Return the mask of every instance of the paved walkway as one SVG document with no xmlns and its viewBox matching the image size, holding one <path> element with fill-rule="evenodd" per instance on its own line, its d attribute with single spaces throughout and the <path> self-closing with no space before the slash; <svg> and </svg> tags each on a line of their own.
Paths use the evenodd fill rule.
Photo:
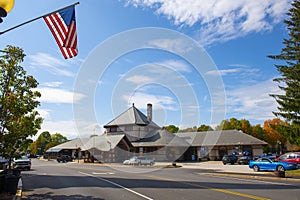
<svg viewBox="0 0 300 200">
<path fill-rule="evenodd" d="M 217 172 L 231 172 L 240 173 L 244 173 L 248 174 L 253 172 L 254 171 L 247 166 L 249 165 L 222 165 L 224 164 L 220 161 L 207 161 L 209 162 L 204 162 L 186 163 L 179 163 L 177 164 L 182 165 L 183 168 L 187 168 L 204 169 L 211 170 Z"/>
<path fill-rule="evenodd" d="M 247 178 L 261 178 L 273 180 L 278 180 L 283 179 L 291 181 L 295 181 L 300 182 L 300 176 L 298 175 L 292 175 L 287 172 L 286 173 L 286 178 L 278 178 L 274 172 L 259 171 L 261 172 L 255 172 L 246 165 L 225 165 L 220 161 L 209 161 L 207 162 L 200 162 L 184 163 L 186 162 L 181 163 L 181 162 L 175 164 L 184 167 L 182 168 L 199 169 L 208 170 L 208 174 L 209 173 L 213 175 L 224 176 L 229 176 Z M 163 166 L 172 165 L 172 163 L 167 163 L 159 162 L 154 165 L 159 166 Z"/>
<path fill-rule="evenodd" d="M 177 162 L 176 165 L 181 166 L 184 168 L 197 169 L 201 169 L 208 170 L 212 172 L 221 172 L 240 173 L 244 173 L 246 174 L 253 173 L 253 170 L 248 167 L 248 165 L 222 165 L 224 164 L 220 161 L 209 161 L 205 162 Z M 164 162 L 158 162 L 154 165 L 157 166 L 168 166 L 172 165 L 172 163 Z M 269 173 L 267 172 L 259 172 L 262 173 Z"/>
</svg>

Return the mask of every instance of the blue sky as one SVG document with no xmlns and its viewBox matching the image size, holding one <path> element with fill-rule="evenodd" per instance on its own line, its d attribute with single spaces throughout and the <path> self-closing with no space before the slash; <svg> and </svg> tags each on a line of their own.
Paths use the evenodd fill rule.
<svg viewBox="0 0 300 200">
<path fill-rule="evenodd" d="M 272 80 L 279 75 L 274 66 L 275 62 L 266 56 L 280 53 L 283 39 L 287 37 L 287 30 L 283 22 L 290 5 L 290 0 L 275 1 L 271 0 L 258 1 L 202 0 L 193 1 L 177 0 L 84 0 L 76 8 L 76 15 L 79 53 L 77 57 L 65 60 L 59 51 L 58 47 L 45 22 L 41 19 L 1 35 L 0 48 L 3 49 L 8 44 L 23 48 L 27 56 L 22 66 L 39 81 L 38 89 L 42 94 L 41 105 L 38 109 L 44 120 L 42 131 L 48 131 L 52 134 L 58 132 L 70 138 L 87 136 L 94 133 L 99 134 L 104 131 L 103 126 L 135 103 L 135 106 L 146 114 L 146 103 L 153 103 L 153 120 L 160 126 L 174 124 L 183 128 L 204 124 L 215 126 L 223 119 L 234 117 L 238 119 L 248 119 L 253 125 L 274 118 L 272 111 L 276 110 L 276 102 L 268 94 L 281 92 Z M 71 0 L 59 1 L 16 0 L 14 8 L 0 25 L 2 31 L 28 20 L 76 2 Z"/>
</svg>

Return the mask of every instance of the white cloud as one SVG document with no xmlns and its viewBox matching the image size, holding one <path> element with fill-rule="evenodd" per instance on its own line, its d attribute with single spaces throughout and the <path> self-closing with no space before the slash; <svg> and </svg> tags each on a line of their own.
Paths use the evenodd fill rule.
<svg viewBox="0 0 300 200">
<path fill-rule="evenodd" d="M 156 14 L 167 16 L 169 20 L 173 20 L 174 24 L 181 27 L 200 25 L 198 32 L 201 45 L 208 45 L 217 42 L 224 42 L 235 38 L 240 37 L 252 32 L 259 32 L 271 30 L 273 26 L 284 18 L 289 8 L 291 0 L 282 0 L 278 1 L 270 0 L 266 0 L 262 1 L 258 0 L 241 0 L 237 1 L 227 0 L 197 0 L 193 1 L 179 0 L 127 0 L 126 5 L 132 5 L 136 7 L 148 7 L 154 9 Z"/>
<path fill-rule="evenodd" d="M 74 121 L 70 120 L 71 121 L 58 121 L 44 120 L 40 131 L 38 132 L 40 133 L 44 131 L 48 131 L 51 133 L 49 134 L 61 133 L 61 134 L 69 139 L 73 139 L 79 137 L 81 137 L 77 132 L 75 128 L 76 127 Z M 36 138 L 39 136 L 35 136 Z"/>
<path fill-rule="evenodd" d="M 254 67 L 242 65 L 234 64 L 236 65 L 228 65 L 232 68 L 226 69 L 218 70 L 212 70 L 205 73 L 208 76 L 221 76 L 223 77 L 223 81 L 227 83 L 226 86 L 229 87 L 236 87 L 236 84 L 245 85 L 254 84 L 252 83 L 257 83 L 257 81 L 262 75 L 262 74 L 259 69 Z"/>
<path fill-rule="evenodd" d="M 175 38 L 177 39 L 160 39 L 152 40 L 148 42 L 148 45 L 153 47 L 155 48 L 159 48 L 170 51 L 171 52 L 177 52 L 183 54 L 187 53 L 188 52 L 192 49 L 190 45 L 190 44 L 187 43 L 185 39 Z"/>
<path fill-rule="evenodd" d="M 238 118 L 244 118 L 250 120 L 265 120 L 269 119 L 274 118 L 272 111 L 277 111 L 277 104 L 274 98 L 270 97 L 269 94 L 280 94 L 282 93 L 276 84 L 276 83 L 271 80 L 266 81 L 262 82 L 255 85 L 237 88 L 232 90 L 227 91 L 227 99 L 226 103 L 227 109 L 227 113 L 228 113 Z"/>
<path fill-rule="evenodd" d="M 45 85 L 47 87 L 58 87 L 62 85 L 63 83 L 64 82 L 60 82 L 56 81 L 58 82 L 46 82 L 41 85 Z"/>
<path fill-rule="evenodd" d="M 190 69 L 189 65 L 182 61 L 178 60 L 167 60 L 162 62 L 154 63 L 148 63 L 142 66 L 142 67 L 146 67 L 147 65 L 147 71 L 141 71 L 141 73 L 146 73 L 146 75 L 142 74 L 135 74 L 126 78 L 125 80 L 132 83 L 137 84 L 145 84 L 150 83 L 159 82 L 159 79 L 164 79 L 165 81 L 166 77 L 164 76 L 159 76 L 162 74 L 170 73 L 170 69 L 171 69 L 176 72 L 191 72 L 191 67 Z M 121 74 L 119 75 L 122 79 L 123 78 L 127 75 L 125 74 Z M 170 79 L 170 77 L 167 78 Z"/>
<path fill-rule="evenodd" d="M 140 84 L 152 82 L 154 81 L 154 79 L 149 77 L 150 76 L 138 75 L 133 75 L 133 76 L 126 78 L 126 82 L 127 81 L 131 82 L 135 84 Z"/>
<path fill-rule="evenodd" d="M 187 72 L 191 72 L 191 67 L 190 69 L 189 65 L 184 62 L 180 60 L 168 60 L 158 63 L 157 64 L 164 66 L 170 67 L 171 68 L 176 71 Z"/>
<path fill-rule="evenodd" d="M 146 102 L 153 104 L 153 109 L 160 109 L 174 111 L 178 110 L 176 106 L 177 105 L 175 101 L 170 96 L 158 95 L 153 95 L 148 93 L 144 93 L 138 92 L 131 96 L 123 95 L 123 99 L 130 103 L 130 106 L 133 102 L 138 108 L 144 108 Z"/>
<path fill-rule="evenodd" d="M 219 76 L 220 75 L 222 76 L 227 75 L 232 73 L 236 73 L 240 71 L 240 69 L 228 69 L 224 70 L 214 70 L 206 72 L 207 75 Z"/>
<path fill-rule="evenodd" d="M 50 114 L 49 110 L 43 109 L 37 109 L 38 112 L 41 118 L 42 117 L 44 119 L 49 119 L 50 118 Z"/>
<path fill-rule="evenodd" d="M 31 55 L 27 56 L 29 57 L 31 61 L 30 64 L 34 66 L 48 67 L 57 66 L 67 66 L 67 63 L 65 62 L 61 59 L 56 59 L 58 58 L 54 57 L 49 54 L 43 53 L 38 53 L 35 55 Z"/>
<path fill-rule="evenodd" d="M 75 94 L 71 91 L 66 90 L 62 89 L 52 88 L 45 87 L 43 88 L 38 88 L 37 90 L 41 93 L 41 97 L 39 100 L 39 101 L 49 103 L 66 103 L 70 104 L 75 103 L 82 99 L 85 96 L 82 94 Z"/>
<path fill-rule="evenodd" d="M 48 118 L 44 118 L 43 124 L 42 124 L 41 128 L 36 136 L 32 137 L 33 140 L 36 140 L 38 138 L 39 134 L 45 131 L 49 131 L 51 135 L 52 134 L 59 133 L 68 138 L 68 139 L 81 138 L 87 138 L 94 134 L 100 135 L 104 133 L 104 130 L 103 125 L 93 124 L 89 122 L 84 122 L 84 129 L 78 132 L 76 124 L 73 120 L 52 121 L 52 120 Z M 83 125 L 82 122 L 81 125 Z"/>
<path fill-rule="evenodd" d="M 75 75 L 74 73 L 68 70 L 63 69 L 63 67 L 67 67 L 68 66 L 68 62 L 64 60 L 60 59 L 57 59 L 57 58 L 45 53 L 39 53 L 35 55 L 29 55 L 30 62 L 29 62 L 32 67 L 39 67 L 44 68 L 53 74 L 58 75 L 70 77 L 74 77 Z"/>
</svg>

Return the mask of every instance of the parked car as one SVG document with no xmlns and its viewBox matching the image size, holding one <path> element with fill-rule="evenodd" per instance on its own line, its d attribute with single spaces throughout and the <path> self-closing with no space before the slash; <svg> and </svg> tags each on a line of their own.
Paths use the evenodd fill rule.
<svg viewBox="0 0 300 200">
<path fill-rule="evenodd" d="M 1 156 L 0 157 L 0 171 L 2 169 L 6 169 L 8 166 L 8 160 L 5 158 Z"/>
<path fill-rule="evenodd" d="M 254 160 L 257 160 L 259 158 L 268 158 L 272 160 L 275 160 L 277 156 L 275 154 L 269 153 L 264 153 L 260 155 L 255 157 Z"/>
<path fill-rule="evenodd" d="M 249 164 L 249 168 L 253 169 L 255 172 L 262 171 L 280 171 L 293 170 L 298 169 L 298 168 L 297 164 L 289 162 L 280 162 L 272 161 L 271 159 L 267 158 L 259 158 L 256 160 L 251 160 Z"/>
<path fill-rule="evenodd" d="M 286 153 L 282 155 L 275 159 L 277 161 L 284 162 L 288 162 L 297 163 L 299 168 L 300 166 L 300 152 L 288 152 L 290 153 Z"/>
<path fill-rule="evenodd" d="M 40 156 L 39 155 L 31 154 L 27 154 L 27 157 L 30 158 L 39 158 Z"/>
<path fill-rule="evenodd" d="M 124 160 L 123 163 L 125 165 L 129 165 L 129 158 L 128 160 Z"/>
<path fill-rule="evenodd" d="M 31 168 L 31 159 L 26 156 L 21 156 L 21 158 L 14 158 L 13 161 L 13 168 L 18 169 L 25 169 L 30 170 Z"/>
<path fill-rule="evenodd" d="M 233 164 L 237 162 L 237 157 L 234 155 L 224 155 L 222 159 L 223 164 L 225 165 L 229 163 L 233 165 Z"/>
<path fill-rule="evenodd" d="M 133 165 L 152 165 L 150 166 L 154 165 L 155 161 L 152 159 L 146 158 L 148 157 L 140 156 L 135 156 L 129 159 L 130 160 L 126 160 L 122 163 L 124 164 Z"/>
<path fill-rule="evenodd" d="M 241 165 L 248 165 L 251 159 L 249 156 L 241 156 L 243 157 L 239 157 L 237 161 L 238 164 Z"/>
<path fill-rule="evenodd" d="M 57 162 L 60 162 L 58 163 L 63 162 L 63 163 L 66 162 L 72 162 L 73 160 L 71 156 L 67 155 L 59 155 L 61 156 L 57 156 Z"/>
</svg>

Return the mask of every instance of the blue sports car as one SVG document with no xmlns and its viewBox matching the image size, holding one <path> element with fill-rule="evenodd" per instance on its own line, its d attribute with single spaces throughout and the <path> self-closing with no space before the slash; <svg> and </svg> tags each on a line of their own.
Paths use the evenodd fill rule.
<svg viewBox="0 0 300 200">
<path fill-rule="evenodd" d="M 298 169 L 298 167 L 296 163 L 284 162 L 274 162 L 268 158 L 259 158 L 256 160 L 251 160 L 249 164 L 249 168 L 252 168 L 255 172 L 262 171 L 280 171 L 293 170 Z"/>
</svg>

